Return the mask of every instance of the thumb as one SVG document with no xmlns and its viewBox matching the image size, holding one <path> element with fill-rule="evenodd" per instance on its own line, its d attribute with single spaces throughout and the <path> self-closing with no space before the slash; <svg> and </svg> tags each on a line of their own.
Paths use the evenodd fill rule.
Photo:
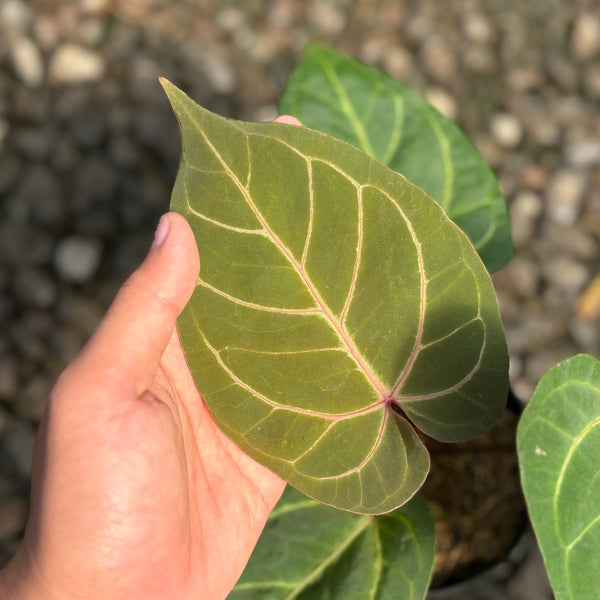
<svg viewBox="0 0 600 600">
<path fill-rule="evenodd" d="M 185 219 L 177 213 L 167 213 L 161 218 L 155 234 L 155 239 L 146 259 L 122 286 L 101 324 L 76 362 L 75 369 L 82 369 L 88 382 L 99 382 L 104 390 L 109 386 L 122 393 L 129 391 L 137 395 L 150 386 L 163 354 L 174 331 L 177 317 L 189 299 L 197 281 L 199 269 L 199 259 L 193 232 Z"/>
</svg>

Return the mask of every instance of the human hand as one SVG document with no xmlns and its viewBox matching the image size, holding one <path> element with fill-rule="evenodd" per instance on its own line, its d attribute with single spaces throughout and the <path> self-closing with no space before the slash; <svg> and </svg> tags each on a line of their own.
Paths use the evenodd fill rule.
<svg viewBox="0 0 600 600">
<path fill-rule="evenodd" d="M 122 288 L 100 326 L 78 358 L 63 373 L 53 391 L 36 442 L 32 475 L 32 504 L 25 536 L 18 552 L 0 576 L 0 599 L 156 599 L 160 598 L 217 600 L 226 596 L 241 573 L 271 511 L 286 485 L 281 479 L 248 457 L 218 429 L 194 384 L 186 364 L 175 327 L 176 318 L 191 295 L 198 275 L 199 263 L 194 237 L 184 218 L 171 212 L 161 219 L 154 244 L 146 260 Z"/>
</svg>

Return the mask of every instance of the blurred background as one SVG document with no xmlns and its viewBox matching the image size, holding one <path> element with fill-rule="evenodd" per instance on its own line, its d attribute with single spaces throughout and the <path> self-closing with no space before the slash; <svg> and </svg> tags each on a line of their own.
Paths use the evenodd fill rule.
<svg viewBox="0 0 600 600">
<path fill-rule="evenodd" d="M 145 256 L 159 215 L 166 211 L 179 157 L 178 127 L 156 78 L 165 76 L 212 112 L 245 120 L 272 120 L 277 114 L 277 101 L 308 40 L 323 43 L 384 71 L 421 91 L 440 111 L 457 121 L 497 174 L 509 202 L 516 253 L 512 263 L 494 277 L 506 330 L 511 360 L 511 381 L 517 396 L 527 401 L 541 375 L 558 361 L 581 351 L 600 354 L 600 7 L 595 0 L 305 0 L 0 0 L 0 565 L 13 554 L 25 523 L 32 444 L 52 383 L 92 333 L 120 284 Z M 531 551 L 533 566 L 518 585 L 503 585 L 498 575 L 483 591 L 472 591 L 473 598 L 543 598 L 546 594 L 537 556 Z"/>
</svg>

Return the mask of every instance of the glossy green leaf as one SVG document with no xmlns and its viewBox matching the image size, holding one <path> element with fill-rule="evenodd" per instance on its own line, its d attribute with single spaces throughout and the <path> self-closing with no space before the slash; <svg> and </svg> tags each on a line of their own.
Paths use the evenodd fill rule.
<svg viewBox="0 0 600 600">
<path fill-rule="evenodd" d="M 507 384 L 507 354 L 494 292 L 487 272 L 465 236 L 421 190 L 353 146 L 306 128 L 270 123 L 245 123 L 225 119 L 202 109 L 172 85 L 164 83 L 182 129 L 182 159 L 172 198 L 172 208 L 185 216 L 194 230 L 201 258 L 201 273 L 194 294 L 178 321 L 181 341 L 193 376 L 219 426 L 249 455 L 272 469 L 308 496 L 330 505 L 360 513 L 382 513 L 395 509 L 411 498 L 426 476 L 430 460 L 412 425 L 439 439 L 458 440 L 478 435 L 492 426 L 504 407 Z"/>
<path fill-rule="evenodd" d="M 590 356 L 580 355 L 560 364 L 544 375 L 522 417 L 517 436 L 522 483 L 532 523 L 541 548 L 554 592 L 557 600 L 598 600 L 600 586 L 600 362 Z"/>
<path fill-rule="evenodd" d="M 292 75 L 280 103 L 280 112 L 296 116 L 305 125 L 353 144 L 405 176 L 432 196 L 471 239 L 490 273 L 496 271 L 509 261 L 513 251 L 506 203 L 493 173 L 456 125 L 437 111 L 417 92 L 384 74 L 325 47 L 309 44 L 303 59 Z"/>
<path fill-rule="evenodd" d="M 384 516 L 376 517 L 354 515 L 333 509 L 308 499 L 289 486 L 272 514 L 243 574 L 228 598 L 234 600 L 329 600 L 333 599 L 356 600 L 420 600 L 425 597 L 433 567 L 435 538 L 434 523 L 425 501 L 418 496 L 401 508 Z"/>
</svg>

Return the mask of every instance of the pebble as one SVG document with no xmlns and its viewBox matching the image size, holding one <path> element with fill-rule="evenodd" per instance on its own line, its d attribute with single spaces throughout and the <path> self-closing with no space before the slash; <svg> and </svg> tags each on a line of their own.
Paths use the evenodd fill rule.
<svg viewBox="0 0 600 600">
<path fill-rule="evenodd" d="M 568 164 L 576 168 L 586 168 L 600 165 L 600 139 L 596 138 L 590 138 L 570 143 L 565 149 L 565 159 Z"/>
<path fill-rule="evenodd" d="M 2 150 L 4 143 L 5 140 L 8 135 L 10 129 L 9 124 L 6 120 L 0 118 L 0 150 Z"/>
<path fill-rule="evenodd" d="M 455 119 L 457 115 L 457 106 L 452 96 L 442 88 L 435 87 L 426 89 L 425 96 L 429 103 L 433 105 L 437 110 L 449 119 Z"/>
<path fill-rule="evenodd" d="M 447 42 L 439 36 L 434 36 L 427 39 L 424 44 L 421 51 L 421 58 L 423 65 L 426 70 L 436 81 L 444 86 L 450 86 L 454 81 L 457 68 L 457 60 L 454 52 Z"/>
<path fill-rule="evenodd" d="M 100 262 L 102 251 L 102 246 L 98 239 L 76 235 L 72 235 L 61 240 L 57 246 L 54 256 L 54 265 L 60 277 L 67 281 L 80 284 L 89 281 L 93 276 Z"/>
<path fill-rule="evenodd" d="M 583 172 L 576 170 L 563 168 L 555 173 L 551 178 L 548 185 L 547 194 L 547 214 L 552 221 L 558 224 L 567 226 L 572 225 L 576 222 L 581 211 L 585 193 L 587 186 L 587 178 Z"/>
<path fill-rule="evenodd" d="M 4 28 L 8 35 L 21 32 L 27 25 L 30 19 L 30 13 L 27 4 L 19 0 L 4 0 L 0 5 L 0 26 Z"/>
<path fill-rule="evenodd" d="M 526 299 L 534 297 L 538 293 L 540 286 L 540 275 L 538 266 L 534 260 L 517 254 L 506 267 L 510 280 L 514 289 L 521 298 Z"/>
<path fill-rule="evenodd" d="M 44 79 L 44 69 L 43 60 L 39 49 L 33 41 L 26 37 L 19 37 L 12 45 L 11 57 L 13 66 L 17 74 L 23 83 L 31 88 L 36 88 L 40 86 Z"/>
<path fill-rule="evenodd" d="M 5 401 L 10 400 L 18 393 L 19 379 L 18 374 L 19 368 L 15 358 L 8 356 L 0 356 L 0 400 Z"/>
<path fill-rule="evenodd" d="M 56 49 L 52 56 L 49 67 L 49 76 L 50 82 L 56 85 L 65 85 L 98 81 L 103 76 L 105 69 L 105 62 L 102 56 L 98 53 L 81 46 L 70 44 L 63 44 Z"/>
<path fill-rule="evenodd" d="M 488 44 L 492 42 L 495 36 L 494 29 L 489 19 L 482 14 L 475 11 L 468 11 L 464 16 L 463 26 L 466 37 L 472 42 L 480 44 Z"/>
<path fill-rule="evenodd" d="M 589 280 L 590 276 L 588 269 L 580 262 L 567 256 L 562 255 L 546 261 L 543 266 L 543 274 L 546 281 L 552 286 L 563 292 L 573 295 L 578 294 Z"/>
<path fill-rule="evenodd" d="M 14 537 L 23 531 L 27 520 L 28 510 L 27 504 L 23 498 L 17 495 L 13 495 L 0 500 L 0 541 L 4 541 Z"/>
<path fill-rule="evenodd" d="M 586 61 L 591 59 L 600 52 L 600 16 L 596 13 L 584 13 L 579 15 L 574 24 L 571 39 L 571 49 L 575 58 L 580 61 Z"/>
<path fill-rule="evenodd" d="M 346 18 L 344 12 L 336 7 L 333 2 L 329 2 L 322 0 L 312 2 L 308 11 L 308 18 L 310 23 L 319 34 L 330 36 L 338 34 L 343 30 L 346 24 Z"/>
<path fill-rule="evenodd" d="M 33 451 L 35 440 L 35 430 L 33 426 L 21 420 L 15 420 L 8 425 L 3 434 L 3 450 L 8 463 L 15 476 L 23 481 L 29 480 L 31 469 Z"/>
<path fill-rule="evenodd" d="M 500 145 L 505 148 L 515 148 L 520 142 L 523 135 L 523 130 L 520 122 L 515 115 L 507 113 L 499 113 L 492 116 L 490 124 L 490 129 L 493 136 Z"/>
<path fill-rule="evenodd" d="M 521 247 L 527 245 L 534 236 L 540 220 L 543 210 L 543 203 L 541 197 L 536 193 L 529 191 L 523 191 L 517 193 L 510 204 L 510 215 L 513 240 L 516 247 Z"/>
<path fill-rule="evenodd" d="M 57 294 L 56 283 L 45 270 L 37 268 L 25 268 L 20 270 L 16 273 L 12 283 L 12 288 L 15 295 L 23 305 L 43 310 L 49 309 L 54 304 Z"/>
</svg>

